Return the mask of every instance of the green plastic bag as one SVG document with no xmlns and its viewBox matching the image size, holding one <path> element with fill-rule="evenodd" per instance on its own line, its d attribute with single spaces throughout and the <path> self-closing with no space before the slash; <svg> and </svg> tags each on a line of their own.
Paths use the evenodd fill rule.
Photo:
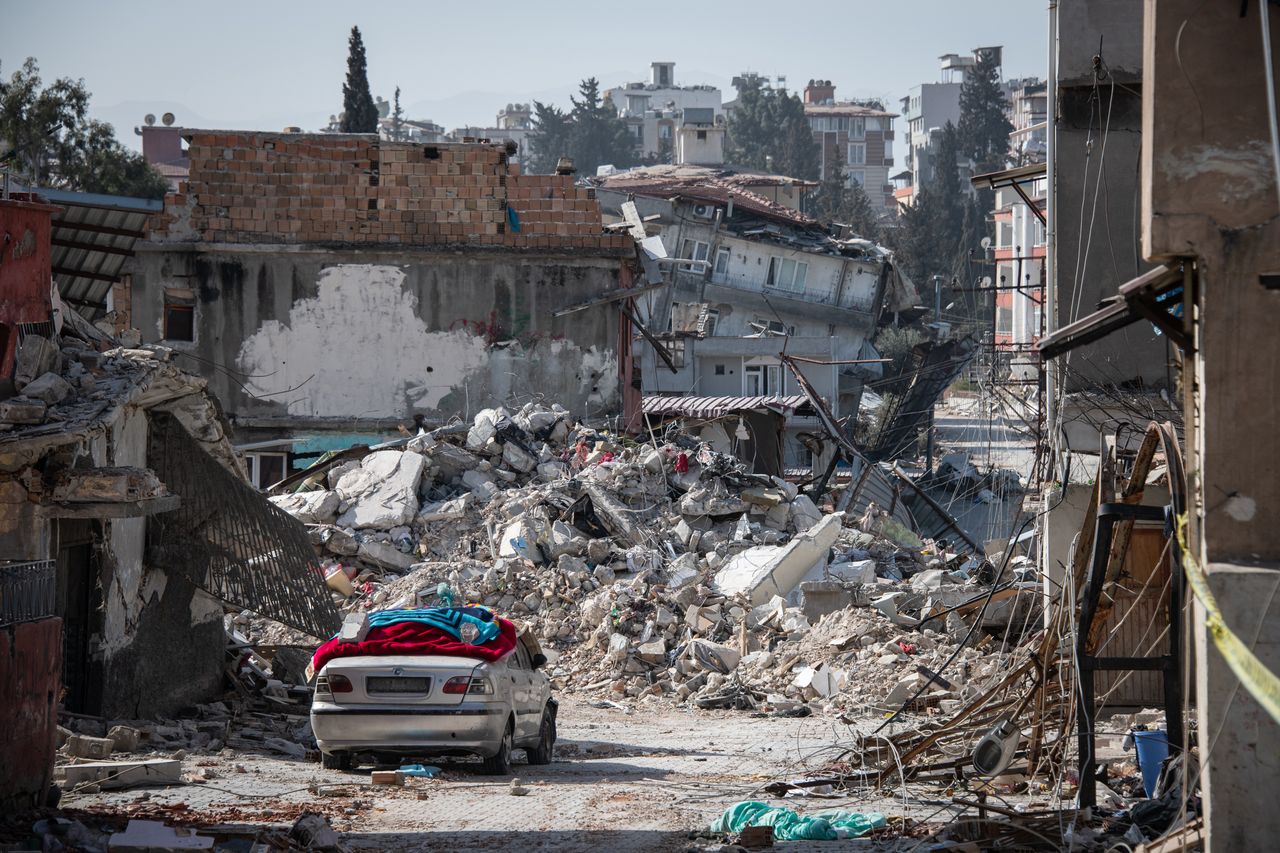
<svg viewBox="0 0 1280 853">
<path fill-rule="evenodd" d="M 790 809 L 770 806 L 759 801 L 743 801 L 730 806 L 723 815 L 711 824 L 710 832 L 738 833 L 749 826 L 773 826 L 775 839 L 782 841 L 807 840 L 833 840 L 858 837 L 874 829 L 885 826 L 887 822 L 884 816 L 878 813 L 865 814 L 841 810 L 826 810 L 804 817 Z"/>
</svg>

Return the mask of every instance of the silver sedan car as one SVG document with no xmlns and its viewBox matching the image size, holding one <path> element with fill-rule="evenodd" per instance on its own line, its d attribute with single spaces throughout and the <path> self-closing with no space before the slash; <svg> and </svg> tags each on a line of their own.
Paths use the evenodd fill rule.
<svg viewBox="0 0 1280 853">
<path fill-rule="evenodd" d="M 522 636 L 511 653 L 494 663 L 472 658 L 434 655 L 357 656 L 331 659 L 317 675 L 310 718 L 325 768 L 349 770 L 358 756 L 371 754 L 375 760 L 397 760 L 407 757 L 473 755 L 482 758 L 482 773 L 510 774 L 512 749 L 523 748 L 531 765 L 551 762 L 556 736 L 556 702 L 551 696 L 549 680 L 541 670 L 546 661 L 533 639 Z"/>
</svg>

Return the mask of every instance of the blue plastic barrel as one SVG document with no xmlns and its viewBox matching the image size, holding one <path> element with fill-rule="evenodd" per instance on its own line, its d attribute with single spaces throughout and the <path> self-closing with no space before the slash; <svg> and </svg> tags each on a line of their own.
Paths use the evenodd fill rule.
<svg viewBox="0 0 1280 853">
<path fill-rule="evenodd" d="M 1149 799 L 1153 796 L 1162 764 L 1169 754 L 1169 746 L 1165 730 L 1131 731 L 1135 745 L 1145 793 Z"/>
</svg>

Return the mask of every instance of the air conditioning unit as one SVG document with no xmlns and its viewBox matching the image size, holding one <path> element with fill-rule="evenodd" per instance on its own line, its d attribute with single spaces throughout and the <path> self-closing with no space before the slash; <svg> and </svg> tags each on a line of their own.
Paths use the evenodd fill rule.
<svg viewBox="0 0 1280 853">
<path fill-rule="evenodd" d="M 692 214 L 695 218 L 710 220 L 714 218 L 716 209 L 714 205 L 706 204 L 693 205 Z"/>
</svg>

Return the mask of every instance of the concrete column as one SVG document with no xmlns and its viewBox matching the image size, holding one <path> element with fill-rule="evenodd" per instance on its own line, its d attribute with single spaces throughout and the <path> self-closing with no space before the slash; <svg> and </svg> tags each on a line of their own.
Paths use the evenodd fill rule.
<svg viewBox="0 0 1280 853">
<path fill-rule="evenodd" d="M 1280 484 L 1274 473 L 1280 466 L 1276 426 L 1280 419 L 1280 294 L 1266 274 L 1280 269 L 1280 224 L 1264 74 L 1279 58 L 1264 56 L 1257 4 L 1214 4 L 1193 0 L 1147 0 L 1144 27 L 1142 202 L 1143 254 L 1150 259 L 1193 258 L 1200 276 L 1197 292 L 1183 304 L 1194 324 L 1195 353 L 1184 362 L 1187 467 L 1191 489 L 1190 553 L 1206 568 L 1227 624 L 1274 671 L 1280 671 Z M 1210 852 L 1271 848 L 1279 835 L 1280 729 L 1239 684 L 1204 629 L 1203 611 L 1197 606 L 1193 634 L 1197 664 L 1195 692 Z M 1272 43 L 1280 42 L 1280 21 L 1273 20 Z"/>
</svg>

